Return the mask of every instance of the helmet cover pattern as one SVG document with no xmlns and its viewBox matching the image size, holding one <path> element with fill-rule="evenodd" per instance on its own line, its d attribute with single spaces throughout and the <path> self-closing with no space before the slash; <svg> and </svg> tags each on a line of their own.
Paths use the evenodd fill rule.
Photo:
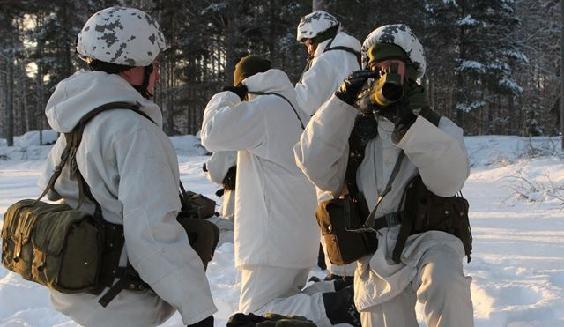
<svg viewBox="0 0 564 327">
<path fill-rule="evenodd" d="M 409 57 L 412 63 L 416 66 L 417 74 L 417 78 L 421 78 L 425 73 L 427 64 L 425 57 L 424 50 L 422 45 L 409 26 L 402 24 L 397 24 L 393 25 L 385 25 L 377 28 L 367 36 L 361 48 L 362 58 L 362 64 L 363 68 L 366 68 L 368 63 L 368 57 L 367 53 L 368 49 L 378 43 L 383 43 L 394 44 L 402 48 Z"/>
<path fill-rule="evenodd" d="M 302 18 L 298 26 L 297 31 L 297 41 L 302 42 L 306 39 L 313 39 L 319 34 L 334 26 L 339 25 L 339 21 L 332 15 L 325 11 L 315 11 Z"/>
<path fill-rule="evenodd" d="M 148 14 L 138 9 L 121 7 L 110 7 L 96 13 L 90 17 L 78 35 L 77 51 L 83 60 L 89 62 L 95 59 L 103 62 L 134 66 L 146 66 L 152 63 L 162 50 L 166 50 L 166 44 L 164 36 L 160 30 L 159 24 Z"/>
</svg>

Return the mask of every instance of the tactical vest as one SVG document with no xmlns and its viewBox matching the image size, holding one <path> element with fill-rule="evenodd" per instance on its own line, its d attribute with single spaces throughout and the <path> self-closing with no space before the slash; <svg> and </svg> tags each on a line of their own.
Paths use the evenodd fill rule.
<svg viewBox="0 0 564 327">
<path fill-rule="evenodd" d="M 367 144 L 377 136 L 377 123 L 372 115 L 358 115 L 349 139 L 349 156 L 345 176 L 345 181 L 351 198 L 356 202 L 362 217 L 367 217 L 362 227 L 356 230 L 360 231 L 369 229 L 376 230 L 385 227 L 390 227 L 401 224 L 396 246 L 393 252 L 393 260 L 398 264 L 407 239 L 411 235 L 433 230 L 442 231 L 457 236 L 463 243 L 468 262 L 471 260 L 471 244 L 472 240 L 471 231 L 468 215 L 469 204 L 460 191 L 459 196 L 449 197 L 441 197 L 437 196 L 427 188 L 418 174 L 407 185 L 397 211 L 378 218 L 374 217 L 376 207 L 369 213 L 364 195 L 360 192 L 356 180 L 357 171 L 364 158 Z M 387 186 L 379 197 L 378 205 L 386 194 L 399 170 L 404 155 L 402 150 L 399 155 Z M 427 108 L 428 112 L 424 117 L 437 127 L 441 117 Z"/>
</svg>

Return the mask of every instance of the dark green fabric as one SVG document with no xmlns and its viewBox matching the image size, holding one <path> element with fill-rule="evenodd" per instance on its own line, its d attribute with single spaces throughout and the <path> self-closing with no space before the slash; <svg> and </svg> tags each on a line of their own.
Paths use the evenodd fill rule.
<svg viewBox="0 0 564 327">
<path fill-rule="evenodd" d="M 235 65 L 234 76 L 234 86 L 239 85 L 243 79 L 250 77 L 258 73 L 267 71 L 271 69 L 271 62 L 263 57 L 250 55 L 245 57 L 244 57 Z"/>
<path fill-rule="evenodd" d="M 2 262 L 7 269 L 19 273 L 24 278 L 49 287 L 63 293 L 81 293 L 90 291 L 97 287 L 102 261 L 103 239 L 99 230 L 95 225 L 90 215 L 73 209 L 69 206 L 64 204 L 49 204 L 29 199 L 17 202 L 7 209 L 4 219 L 2 234 L 3 243 Z"/>
<path fill-rule="evenodd" d="M 409 60 L 409 57 L 402 48 L 396 45 L 387 43 L 377 43 L 368 49 L 367 53 L 369 61 L 368 60 L 369 64 L 376 63 L 380 62 L 387 59 L 398 59 Z"/>
<path fill-rule="evenodd" d="M 251 313 L 247 315 L 238 313 L 230 317 L 226 325 L 228 327 L 314 327 L 317 325 L 303 316 L 285 316 L 269 313 L 268 313 L 263 316 L 257 316 Z"/>
<path fill-rule="evenodd" d="M 401 256 L 407 240 L 410 235 L 423 233 L 432 230 L 445 232 L 456 236 L 462 241 L 465 253 L 469 264 L 471 260 L 472 240 L 471 229 L 468 215 L 469 209 L 469 203 L 463 196 L 445 197 L 439 197 L 429 190 L 422 180 L 420 175 L 416 175 L 405 188 L 405 193 L 403 197 L 403 204 L 404 210 L 401 220 L 401 225 L 396 245 L 393 251 L 393 260 L 397 263 L 401 263 Z"/>
<path fill-rule="evenodd" d="M 212 260 L 214 252 L 219 242 L 219 228 L 211 222 L 204 219 L 196 219 L 191 215 L 185 216 L 182 212 L 178 215 L 177 220 L 187 232 L 190 246 L 194 249 L 203 262 L 205 268 L 207 268 L 207 264 Z"/>
</svg>

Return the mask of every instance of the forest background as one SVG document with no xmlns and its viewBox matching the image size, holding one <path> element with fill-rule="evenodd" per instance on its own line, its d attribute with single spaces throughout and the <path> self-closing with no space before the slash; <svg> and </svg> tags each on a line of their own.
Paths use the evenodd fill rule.
<svg viewBox="0 0 564 327">
<path fill-rule="evenodd" d="M 162 108 L 165 132 L 169 135 L 195 134 L 200 127 L 205 103 L 225 85 L 231 84 L 233 67 L 239 58 L 250 53 L 266 56 L 272 61 L 274 67 L 286 71 L 293 83 L 298 81 L 305 65 L 307 56 L 304 46 L 295 40 L 295 32 L 301 18 L 314 8 L 327 10 L 339 19 L 345 31 L 362 41 L 378 25 L 401 23 L 411 26 L 424 45 L 428 62 L 427 73 L 423 81 L 431 104 L 440 114 L 448 116 L 464 128 L 467 135 L 485 135 L 556 136 L 559 130 L 560 12 L 559 0 L 335 0 L 318 1 L 252 0 L 52 0 L 0 0 L 0 137 L 6 138 L 9 146 L 14 137 L 28 131 L 48 128 L 44 110 L 47 100 L 60 80 L 85 67 L 76 54 L 76 37 L 84 23 L 94 12 L 113 5 L 132 6 L 149 12 L 159 21 L 170 47 L 161 57 L 161 78 L 155 99 Z"/>
</svg>

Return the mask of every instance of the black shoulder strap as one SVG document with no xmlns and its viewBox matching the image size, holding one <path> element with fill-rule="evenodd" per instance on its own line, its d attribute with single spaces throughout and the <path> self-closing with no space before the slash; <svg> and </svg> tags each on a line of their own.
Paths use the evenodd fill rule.
<svg viewBox="0 0 564 327">
<path fill-rule="evenodd" d="M 349 156 L 345 176 L 345 181 L 351 198 L 355 201 L 361 203 L 362 206 L 366 206 L 364 197 L 358 187 L 356 180 L 357 171 L 364 158 L 366 146 L 370 140 L 377 136 L 377 123 L 373 116 L 368 116 L 358 115 L 349 140 Z M 374 216 L 377 208 L 382 201 L 385 195 L 391 190 L 391 186 L 398 173 L 405 155 L 402 150 L 399 154 L 387 185 L 385 189 L 378 198 L 376 206 L 369 214 L 365 223 L 365 227 L 357 230 L 361 231 L 372 228 L 375 218 Z M 423 108 L 420 114 L 434 125 L 438 127 L 441 116 L 435 112 L 430 108 Z"/>
<path fill-rule="evenodd" d="M 155 123 L 149 116 L 141 111 L 139 105 L 126 102 L 111 102 L 95 108 L 81 118 L 71 132 L 65 133 L 66 145 L 61 156 L 61 159 L 49 181 L 47 186 L 37 200 L 38 201 L 46 195 L 49 190 L 53 190 L 57 179 L 61 175 L 63 168 L 70 158 L 71 162 L 71 175 L 76 176 L 79 188 L 79 208 L 82 203 L 85 195 L 96 203 L 96 211 L 94 215 L 101 217 L 101 210 L 98 202 L 93 197 L 89 187 L 84 178 L 78 169 L 78 165 L 76 161 L 76 153 L 81 141 L 83 132 L 87 123 L 103 111 L 115 109 L 126 109 L 131 110 Z"/>
<path fill-rule="evenodd" d="M 335 50 L 342 50 L 354 55 L 356 58 L 360 66 L 361 64 L 361 52 L 357 51 L 352 48 L 343 46 L 339 46 L 331 47 L 333 40 L 334 42 L 335 37 L 333 37 L 329 42 L 325 48 L 323 52 L 326 53 L 324 52 Z"/>
<path fill-rule="evenodd" d="M 263 95 L 274 95 L 284 100 L 289 104 L 293 111 L 300 124 L 301 129 L 304 130 L 305 128 L 304 124 L 299 115 L 293 104 L 292 104 L 290 100 L 289 100 L 284 96 L 278 93 L 274 92 L 249 92 L 250 94 Z"/>
</svg>

